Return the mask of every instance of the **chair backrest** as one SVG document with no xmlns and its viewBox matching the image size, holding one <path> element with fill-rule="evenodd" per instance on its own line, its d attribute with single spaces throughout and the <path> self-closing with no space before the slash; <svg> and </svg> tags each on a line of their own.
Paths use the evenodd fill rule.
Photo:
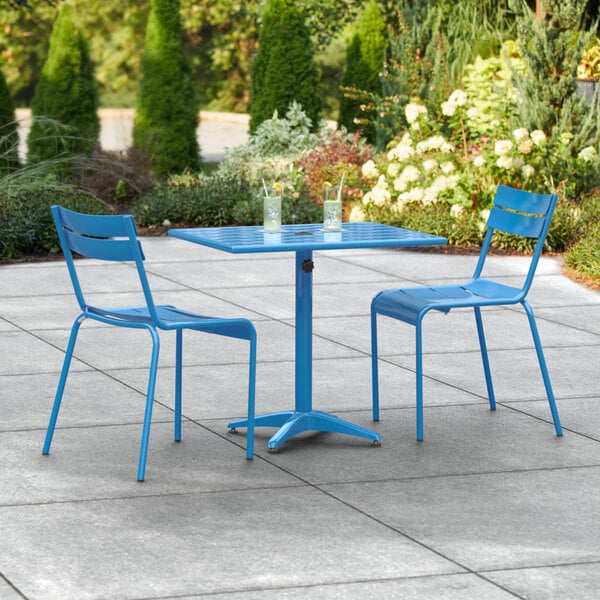
<svg viewBox="0 0 600 600">
<path fill-rule="evenodd" d="M 61 246 L 76 296 L 81 309 L 85 311 L 90 305 L 86 302 L 73 258 L 73 254 L 104 261 L 133 262 L 136 266 L 144 297 L 152 318 L 156 323 L 157 317 L 153 300 L 143 262 L 145 258 L 137 234 L 135 222 L 131 215 L 93 215 L 78 213 L 54 204 L 51 209 Z"/>
<path fill-rule="evenodd" d="M 531 259 L 529 268 L 522 287 L 524 297 L 530 288 L 544 245 L 558 197 L 554 194 L 538 194 L 512 188 L 504 185 L 499 185 L 487 222 L 487 229 L 479 259 L 473 276 L 474 280 L 481 275 L 491 245 L 493 233 L 497 230 L 525 237 L 537 239 Z"/>
</svg>

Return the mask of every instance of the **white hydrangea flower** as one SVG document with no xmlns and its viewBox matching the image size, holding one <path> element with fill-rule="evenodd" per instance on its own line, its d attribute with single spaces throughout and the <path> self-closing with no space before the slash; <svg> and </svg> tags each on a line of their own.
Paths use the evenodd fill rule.
<svg viewBox="0 0 600 600">
<path fill-rule="evenodd" d="M 444 153 L 453 153 L 455 149 L 454 145 L 447 141 L 446 141 L 442 143 L 440 147 L 440 151 Z"/>
<path fill-rule="evenodd" d="M 393 182 L 393 186 L 394 190 L 398 192 L 402 192 L 405 191 L 408 186 L 408 182 L 401 177 L 397 177 Z"/>
<path fill-rule="evenodd" d="M 529 137 L 529 133 L 527 129 L 525 128 L 519 128 L 517 129 L 516 129 L 512 132 L 516 142 L 519 143 L 523 140 L 528 138 Z"/>
<path fill-rule="evenodd" d="M 371 159 L 362 165 L 361 171 L 362 175 L 368 178 L 374 178 L 379 176 L 379 172 L 373 160 Z"/>
<path fill-rule="evenodd" d="M 522 176 L 526 179 L 527 179 L 531 177 L 535 174 L 535 170 L 533 166 L 531 165 L 526 164 L 522 166 L 521 170 Z"/>
<path fill-rule="evenodd" d="M 434 159 L 427 159 L 422 162 L 422 167 L 425 172 L 430 172 L 434 170 L 438 167 L 438 162 Z"/>
<path fill-rule="evenodd" d="M 457 186 L 459 182 L 460 178 L 460 174 L 453 174 L 455 175 L 450 175 L 447 179 L 447 188 L 453 188 Z"/>
<path fill-rule="evenodd" d="M 479 155 L 474 158 L 473 162 L 474 166 L 478 168 L 483 167 L 486 163 L 485 159 L 483 156 Z"/>
<path fill-rule="evenodd" d="M 446 143 L 446 139 L 442 136 L 432 136 L 427 140 L 428 144 L 428 147 L 433 150 L 440 149 L 441 149 L 444 144 Z"/>
<path fill-rule="evenodd" d="M 400 178 L 407 182 L 412 182 L 416 181 L 420 178 L 421 174 L 419 169 L 413 165 L 409 165 L 405 167 L 400 176 Z"/>
<path fill-rule="evenodd" d="M 427 110 L 425 106 L 412 103 L 410 103 L 405 106 L 405 114 L 407 121 L 411 125 L 416 122 L 421 114 L 427 114 Z"/>
<path fill-rule="evenodd" d="M 450 96 L 448 101 L 458 106 L 463 106 L 467 104 L 468 97 L 466 92 L 462 89 L 454 90 Z"/>
<path fill-rule="evenodd" d="M 381 174 L 376 185 L 370 192 L 370 200 L 378 206 L 384 205 L 386 203 L 391 199 L 391 195 L 387 188 L 388 186 L 384 176 Z"/>
<path fill-rule="evenodd" d="M 392 162 L 388 165 L 387 170 L 387 172 L 390 177 L 396 177 L 398 174 L 400 170 L 400 164 L 396 162 Z"/>
<path fill-rule="evenodd" d="M 523 138 L 518 144 L 518 149 L 520 153 L 525 154 L 529 154 L 533 151 L 534 147 L 533 141 L 529 138 Z"/>
<path fill-rule="evenodd" d="M 478 109 L 474 107 L 472 107 L 468 109 L 466 114 L 469 119 L 475 119 L 478 117 L 479 113 Z"/>
<path fill-rule="evenodd" d="M 463 213 L 465 209 L 464 205 L 458 204 L 452 204 L 450 209 L 450 213 L 452 217 L 456 218 L 463 214 Z"/>
<path fill-rule="evenodd" d="M 451 101 L 446 101 L 441 104 L 441 108 L 443 116 L 452 116 L 455 114 L 457 106 L 456 104 L 449 102 Z"/>
<path fill-rule="evenodd" d="M 412 189 L 407 192 L 406 191 L 407 197 L 407 199 L 412 202 L 419 202 L 423 200 L 424 196 L 424 192 L 423 188 L 419 187 L 413 187 Z"/>
<path fill-rule="evenodd" d="M 509 140 L 498 140 L 495 144 L 494 150 L 496 155 L 501 156 L 499 157 L 504 157 L 509 154 L 512 150 L 514 146 L 513 142 Z"/>
<path fill-rule="evenodd" d="M 365 219 L 365 213 L 360 205 L 355 205 L 351 210 L 348 218 L 350 222 L 363 222 Z"/>
<path fill-rule="evenodd" d="M 596 149 L 592 146 L 587 146 L 581 150 L 578 154 L 578 158 L 579 158 L 586 162 L 590 162 L 594 161 L 598 159 L 598 155 Z"/>
<path fill-rule="evenodd" d="M 446 176 L 442 175 L 436 177 L 429 188 L 435 190 L 439 193 L 445 191 L 448 187 L 448 180 Z"/>
<path fill-rule="evenodd" d="M 444 174 L 449 174 L 456 170 L 456 166 L 455 165 L 452 161 L 447 161 L 442 164 L 441 165 L 441 169 Z"/>
<path fill-rule="evenodd" d="M 413 147 L 409 145 L 405 144 L 399 144 L 395 149 L 394 155 L 396 159 L 400 162 L 404 162 L 414 155 L 415 151 Z"/>
<path fill-rule="evenodd" d="M 508 156 L 501 156 L 496 160 L 496 165 L 500 168 L 507 169 L 505 170 L 510 170 L 514 168 L 514 159 Z"/>
<path fill-rule="evenodd" d="M 424 196 L 422 201 L 424 205 L 429 205 L 435 203 L 437 200 L 438 190 L 431 186 L 424 190 Z"/>
<path fill-rule="evenodd" d="M 420 115 L 427 115 L 427 110 L 422 104 L 418 104 L 408 103 L 404 108 L 404 113 L 409 124 L 412 125 L 418 119 Z"/>
<path fill-rule="evenodd" d="M 536 146 L 539 146 L 545 143 L 547 140 L 546 136 L 544 132 L 540 130 L 535 130 L 531 132 L 530 136 L 533 142 Z"/>
</svg>

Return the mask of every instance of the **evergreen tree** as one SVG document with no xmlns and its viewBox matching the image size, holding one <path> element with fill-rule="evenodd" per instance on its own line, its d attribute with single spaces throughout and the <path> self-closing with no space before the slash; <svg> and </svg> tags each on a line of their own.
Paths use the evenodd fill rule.
<svg viewBox="0 0 600 600">
<path fill-rule="evenodd" d="M 372 143 L 376 143 L 376 133 L 374 125 L 374 114 L 375 108 L 370 98 L 372 94 L 381 95 L 382 91 L 379 75 L 383 68 L 387 42 L 385 21 L 376 0 L 369 0 L 359 24 L 358 33 L 354 35 L 347 49 L 346 66 L 340 82 L 343 94 L 340 100 L 340 113 L 339 122 L 350 131 L 361 129 L 365 137 Z"/>
<path fill-rule="evenodd" d="M 519 43 L 526 70 L 514 73 L 514 81 L 520 93 L 520 105 L 522 124 L 530 129 L 539 129 L 550 135 L 557 143 L 565 133 L 572 137 L 569 145 L 573 154 L 586 145 L 598 143 L 600 136 L 600 113 L 597 102 L 591 106 L 577 95 L 577 64 L 595 31 L 584 31 L 585 4 L 577 0 L 541 0 L 545 15 L 541 20 L 536 19 L 535 13 L 521 0 L 514 0 L 515 9 L 519 11 Z"/>
<path fill-rule="evenodd" d="M 28 139 L 28 159 L 33 162 L 55 158 L 59 156 L 85 154 L 90 154 L 98 141 L 100 126 L 97 114 L 98 100 L 97 86 L 94 75 L 94 68 L 90 58 L 88 48 L 82 34 L 74 25 L 69 4 L 65 2 L 61 6 L 51 34 L 48 55 L 32 100 L 32 116 L 41 118 L 34 119 Z"/>
<path fill-rule="evenodd" d="M 9 89 L 2 71 L 0 71 L 0 175 L 13 170 L 19 167 L 18 147 L 19 141 L 17 126 L 14 115 L 14 104 Z"/>
<path fill-rule="evenodd" d="M 159 177 L 174 173 L 181 173 L 187 170 L 198 171 L 201 165 L 199 144 L 196 135 L 199 120 L 197 100 L 193 88 L 190 67 L 182 49 L 182 26 L 179 0 L 152 0 L 151 10 L 148 21 L 141 67 L 141 76 L 133 134 L 134 147 L 148 154 L 152 173 Z"/>
<path fill-rule="evenodd" d="M 250 132 L 254 133 L 260 123 L 273 117 L 275 111 L 280 115 L 285 115 L 293 100 L 301 105 L 303 111 L 311 119 L 313 131 L 318 125 L 321 102 L 318 96 L 318 73 L 313 54 L 313 49 L 310 34 L 302 16 L 292 0 L 268 0 L 260 31 L 258 52 L 251 66 Z"/>
</svg>

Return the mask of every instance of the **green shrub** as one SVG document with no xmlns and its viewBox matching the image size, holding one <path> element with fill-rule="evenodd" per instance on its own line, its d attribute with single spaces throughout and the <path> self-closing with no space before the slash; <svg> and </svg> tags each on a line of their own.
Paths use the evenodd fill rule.
<svg viewBox="0 0 600 600">
<path fill-rule="evenodd" d="M 580 217 L 577 241 L 569 247 L 564 256 L 565 265 L 584 278 L 592 278 L 596 284 L 600 286 L 600 189 L 597 189 L 587 197 L 582 200 L 580 211 Z"/>
<path fill-rule="evenodd" d="M 587 235 L 570 247 L 564 258 L 566 266 L 574 270 L 580 276 L 593 279 L 600 286 L 600 223 L 596 222 L 594 226 L 588 231 Z"/>
<path fill-rule="evenodd" d="M 107 206 L 103 203 L 85 193 L 68 186 L 52 186 L 39 181 L 26 183 L 22 181 L 16 186 L 0 186 L 0 260 L 12 260 L 28 255 L 44 255 L 59 252 L 59 244 L 50 209 L 51 205 L 58 204 L 77 211 L 93 214 L 104 214 L 108 212 Z"/>
<path fill-rule="evenodd" d="M 148 194 L 139 200 L 133 207 L 133 213 L 139 226 L 154 226 L 166 224 L 183 224 L 193 226 L 219 226 L 231 224 L 234 220 L 234 209 L 237 203 L 251 201 L 252 195 L 248 184 L 243 178 L 215 174 L 208 176 L 197 176 L 187 175 L 170 177 L 167 182 L 159 184 Z"/>
<path fill-rule="evenodd" d="M 312 130 L 317 129 L 321 104 L 318 92 L 318 74 L 313 55 L 313 46 L 308 28 L 301 13 L 292 0 L 268 0 L 259 35 L 259 50 L 251 65 L 250 133 L 254 134 L 261 123 L 276 114 L 285 114 L 293 101 L 299 102 L 310 120 Z"/>
<path fill-rule="evenodd" d="M 32 100 L 32 115 L 39 118 L 34 118 L 28 138 L 28 161 L 37 162 L 56 158 L 58 156 L 72 156 L 82 154 L 90 154 L 98 141 L 100 126 L 97 114 L 98 100 L 97 86 L 87 44 L 82 34 L 74 25 L 69 4 L 62 3 L 52 31 L 48 55 Z M 67 163 L 62 161 L 61 165 L 68 173 Z"/>
<path fill-rule="evenodd" d="M 161 177 L 171 174 L 181 174 L 187 170 L 197 172 L 200 168 L 200 153 L 196 133 L 198 122 L 198 104 L 192 83 L 190 67 L 181 46 L 183 32 L 180 14 L 180 0 L 152 0 L 151 10 L 146 31 L 145 45 L 141 66 L 141 75 L 133 133 L 133 146 L 148 155 L 153 175 Z"/>
</svg>

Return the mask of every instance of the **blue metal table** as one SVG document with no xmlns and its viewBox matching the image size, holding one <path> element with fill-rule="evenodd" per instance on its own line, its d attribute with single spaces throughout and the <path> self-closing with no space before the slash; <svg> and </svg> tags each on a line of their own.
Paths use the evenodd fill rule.
<svg viewBox="0 0 600 600">
<path fill-rule="evenodd" d="M 261 226 L 178 229 L 169 230 L 170 236 L 235 254 L 242 253 L 279 252 L 294 251 L 296 255 L 295 282 L 296 289 L 295 326 L 295 409 L 256 416 L 255 426 L 277 427 L 278 431 L 272 436 L 267 445 L 268 450 L 274 451 L 285 441 L 304 430 L 342 433 L 369 439 L 377 445 L 382 440 L 378 433 L 344 420 L 332 414 L 312 409 L 312 292 L 313 251 L 320 250 L 386 247 L 409 247 L 447 244 L 447 240 L 442 237 L 376 223 L 344 223 L 341 232 L 325 232 L 320 224 L 305 224 L 283 225 L 281 233 L 266 233 Z M 247 426 L 246 419 L 229 422 L 230 429 Z"/>
</svg>

